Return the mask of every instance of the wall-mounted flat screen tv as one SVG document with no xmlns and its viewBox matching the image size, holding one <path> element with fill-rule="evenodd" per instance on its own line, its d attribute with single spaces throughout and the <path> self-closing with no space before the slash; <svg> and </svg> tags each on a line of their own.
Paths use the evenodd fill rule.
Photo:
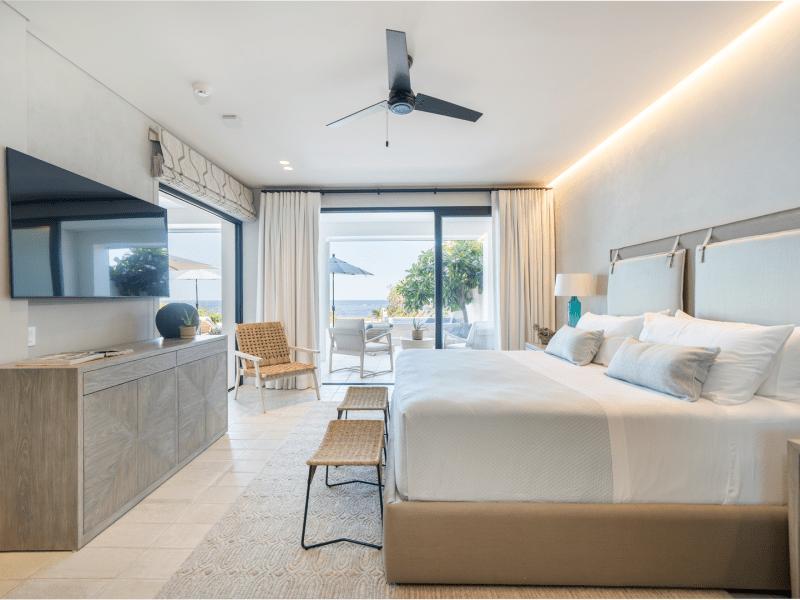
<svg viewBox="0 0 800 600">
<path fill-rule="evenodd" d="M 15 298 L 82 298 L 169 297 L 169 264 L 166 210 L 155 205 L 9 148 L 6 153 L 11 273 L 11 295 Z"/>
</svg>

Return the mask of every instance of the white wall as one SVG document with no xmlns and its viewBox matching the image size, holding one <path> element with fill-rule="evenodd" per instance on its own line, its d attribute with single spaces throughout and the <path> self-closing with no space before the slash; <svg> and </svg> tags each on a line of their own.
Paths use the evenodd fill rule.
<svg viewBox="0 0 800 600">
<path fill-rule="evenodd" d="M 0 3 L 0 77 L 3 92 L 0 96 L 0 150 L 10 147 L 151 202 L 157 201 L 156 185 L 149 172 L 150 152 L 147 131 L 154 123 L 139 111 L 28 33 L 25 19 L 4 3 Z M 13 300 L 9 299 L 5 168 L 0 168 L 0 316 L 4 342 L 0 348 L 0 363 L 66 350 L 117 344 L 121 342 L 156 337 L 154 319 L 156 299 L 140 299 L 81 301 L 75 300 L 39 301 Z M 36 326 L 36 346 L 27 348 L 27 328 Z"/>
<path fill-rule="evenodd" d="M 610 249 L 657 239 L 800 206 L 800 2 L 780 8 L 780 17 L 767 20 L 755 36 L 749 36 L 699 79 L 684 88 L 610 144 L 555 182 L 557 253 L 557 272 L 587 272 L 606 275 Z M 584 311 L 605 311 L 605 296 L 582 299 Z M 559 324 L 566 322 L 566 299 L 559 299 L 557 314 Z"/>
<path fill-rule="evenodd" d="M 27 151 L 27 73 L 25 60 L 26 52 L 26 20 L 6 4 L 0 1 L 0 81 L 2 85 L 0 96 L 0 149 L 3 153 L 3 163 L 5 156 L 5 148 L 10 147 L 23 152 Z M 6 203 L 6 173 L 4 166 L 0 168 L 0 323 L 3 329 L 3 342 L 0 346 L 0 364 L 27 358 L 27 349 L 28 304 L 25 300 L 10 300 L 10 284 L 8 248 L 8 231 Z"/>
<path fill-rule="evenodd" d="M 157 202 L 157 184 L 150 174 L 151 147 L 147 137 L 148 128 L 156 124 L 138 110 L 34 37 L 27 34 L 24 59 L 27 75 L 27 153 L 33 156 L 147 201 Z M 28 325 L 36 327 L 37 344 L 29 352 L 30 357 L 66 350 L 118 344 L 127 341 L 156 337 L 158 333 L 154 326 L 156 299 L 138 299 L 77 301 L 60 299 L 52 301 L 30 301 L 28 309 Z M 4 247 L 0 255 L 0 264 L 7 260 Z M 3 112 L 3 121 L 9 117 Z"/>
</svg>

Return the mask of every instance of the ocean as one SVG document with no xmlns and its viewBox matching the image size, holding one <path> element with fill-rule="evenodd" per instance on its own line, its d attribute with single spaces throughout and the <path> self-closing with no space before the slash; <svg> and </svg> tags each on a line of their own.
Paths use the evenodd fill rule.
<svg viewBox="0 0 800 600">
<path fill-rule="evenodd" d="M 380 308 L 382 309 L 388 306 L 388 300 L 336 300 L 336 310 L 337 316 L 345 318 L 369 318 L 371 315 L 371 311 Z M 221 311 L 221 301 L 217 300 L 206 300 L 200 299 L 199 303 L 202 308 L 204 306 L 217 311 Z M 192 300 L 172 300 L 172 302 L 184 302 L 193 305 L 196 301 Z"/>
<path fill-rule="evenodd" d="M 379 308 L 383 309 L 388 306 L 388 300 L 336 300 L 336 313 L 338 317 L 347 318 L 367 318 L 371 316 L 371 312 Z"/>
</svg>

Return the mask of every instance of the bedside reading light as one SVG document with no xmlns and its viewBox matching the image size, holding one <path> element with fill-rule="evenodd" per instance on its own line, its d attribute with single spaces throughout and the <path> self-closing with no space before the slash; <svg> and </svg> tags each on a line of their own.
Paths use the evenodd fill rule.
<svg viewBox="0 0 800 600">
<path fill-rule="evenodd" d="M 575 327 L 581 316 L 581 305 L 577 298 L 579 296 L 587 297 L 596 295 L 596 283 L 595 276 L 591 274 L 557 274 L 555 285 L 555 296 L 572 297 L 568 305 L 569 311 L 569 318 L 568 323 L 570 327 Z"/>
</svg>

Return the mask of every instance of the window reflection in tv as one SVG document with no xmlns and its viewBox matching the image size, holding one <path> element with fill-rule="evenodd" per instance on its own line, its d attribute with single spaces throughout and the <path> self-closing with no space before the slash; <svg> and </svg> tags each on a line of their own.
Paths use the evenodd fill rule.
<svg viewBox="0 0 800 600">
<path fill-rule="evenodd" d="M 8 148 L 6 157 L 9 206 L 12 296 L 30 298 L 71 297 L 164 297 L 169 295 L 169 264 L 166 210 Z"/>
</svg>

